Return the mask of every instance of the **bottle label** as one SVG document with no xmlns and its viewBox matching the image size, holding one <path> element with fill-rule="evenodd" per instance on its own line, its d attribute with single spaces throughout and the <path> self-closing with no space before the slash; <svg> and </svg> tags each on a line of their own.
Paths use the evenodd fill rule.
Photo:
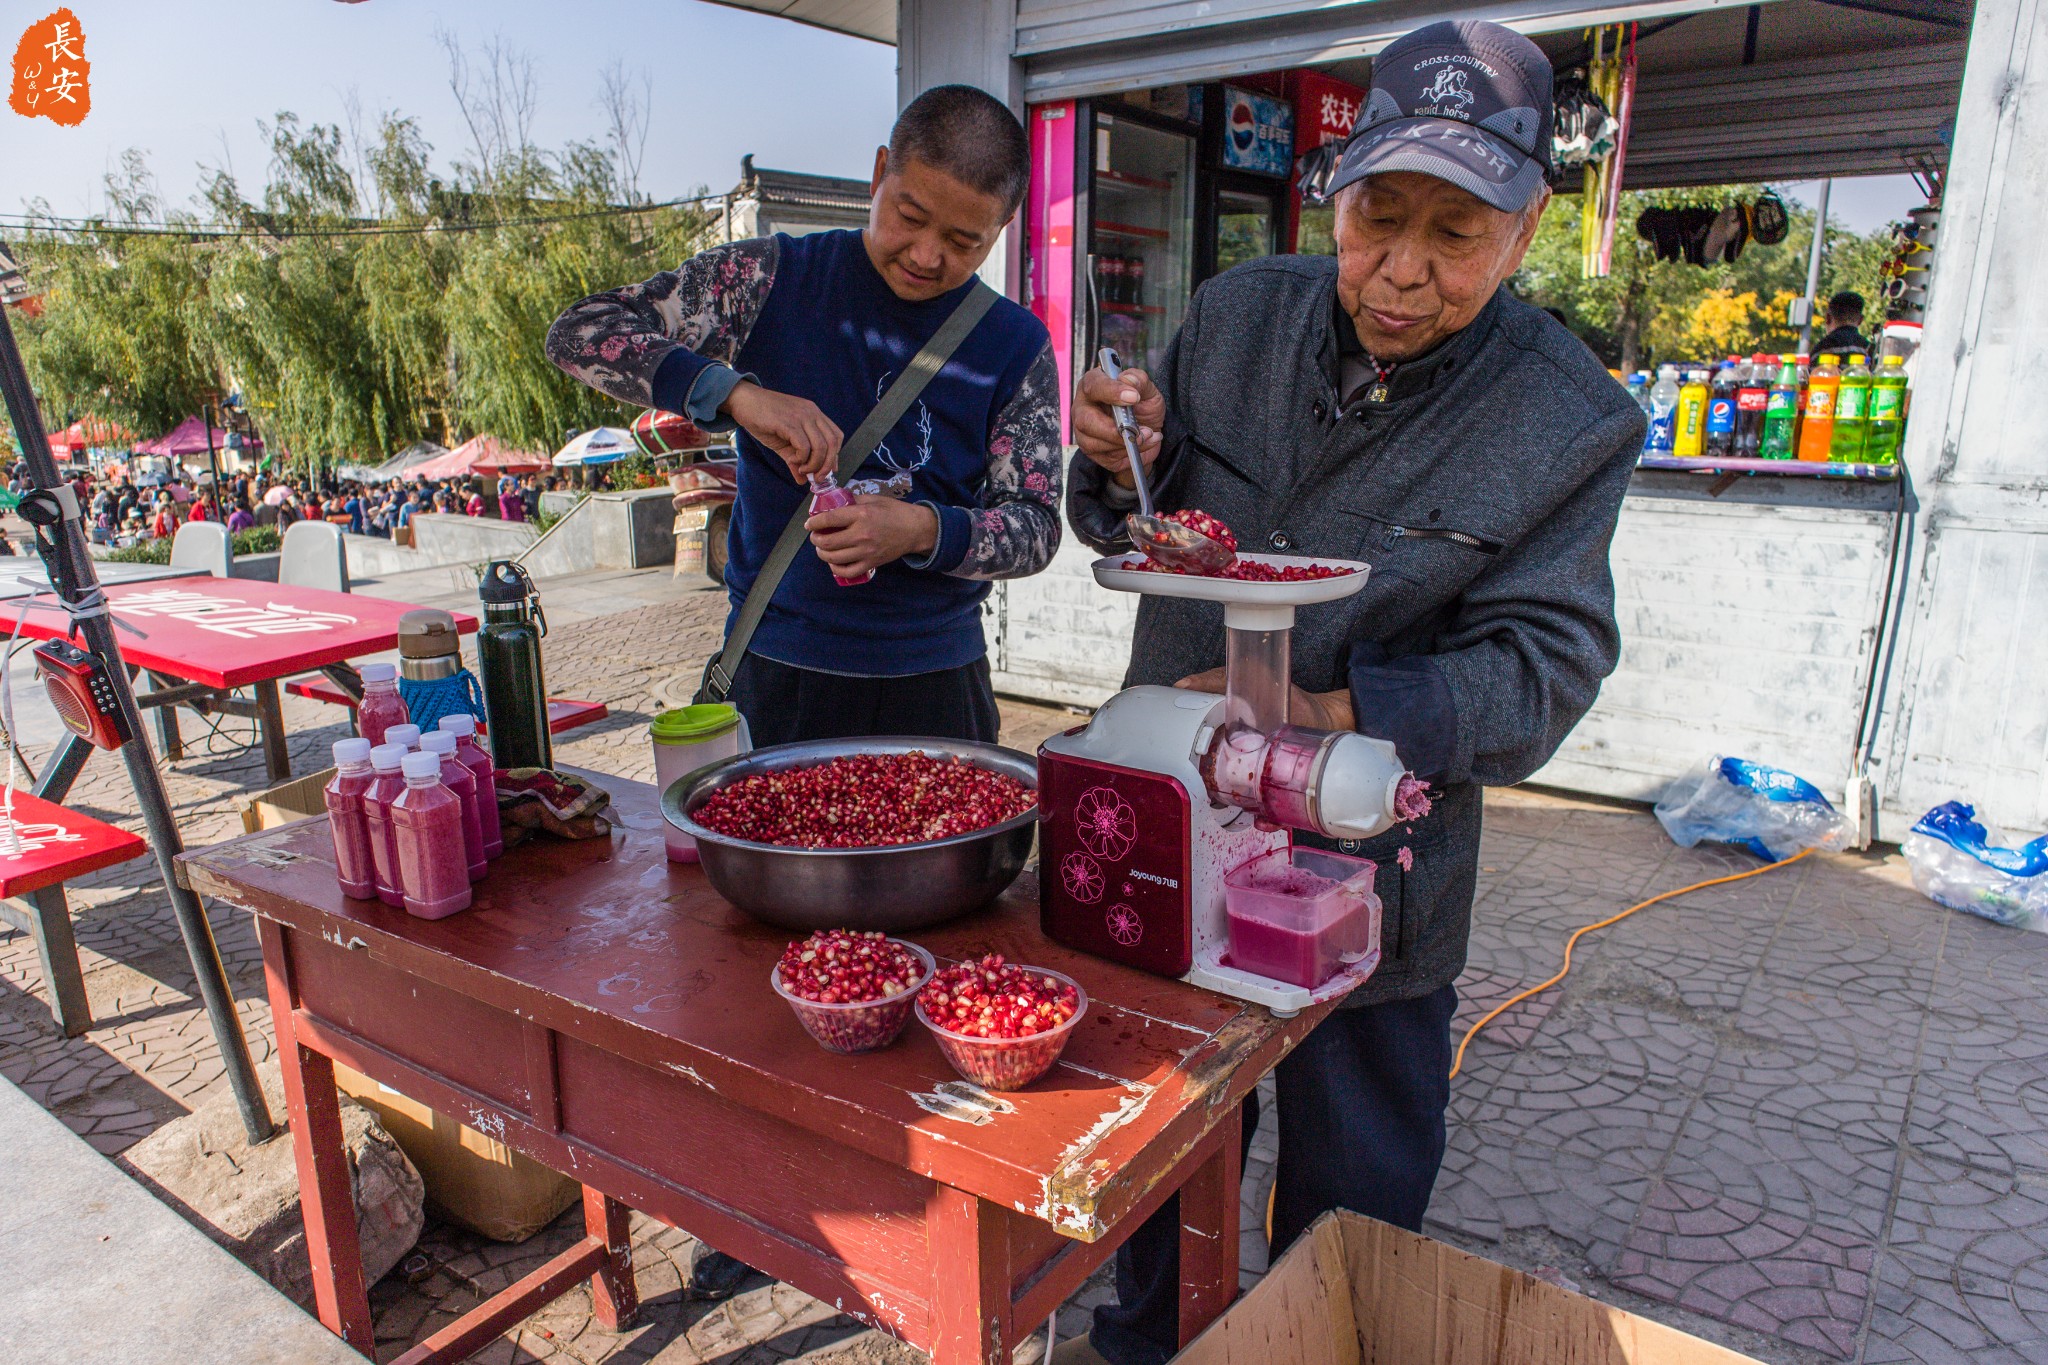
<svg viewBox="0 0 2048 1365">
<path fill-rule="evenodd" d="M 1898 421 L 1902 419 L 1905 391 L 1904 386 L 1886 385 L 1872 389 L 1868 419 L 1874 423 L 1880 421 Z"/>
<path fill-rule="evenodd" d="M 1797 396 L 1792 390 L 1776 390 L 1768 394 L 1766 410 L 1766 420 L 1771 421 L 1793 414 L 1797 408 Z"/>
<path fill-rule="evenodd" d="M 1810 420 L 1829 420 L 1834 416 L 1835 400 L 1835 391 L 1814 386 L 1808 389 L 1805 416 Z"/>
<path fill-rule="evenodd" d="M 1673 449 L 1674 437 L 1673 413 L 1667 409 L 1654 413 L 1650 422 L 1645 446 L 1647 450 L 1668 454 Z"/>
<path fill-rule="evenodd" d="M 1866 420 L 1869 391 L 1868 387 L 1844 385 L 1836 405 L 1836 419 L 1844 423 Z"/>
<path fill-rule="evenodd" d="M 1720 395 L 1711 400 L 1708 410 L 1706 429 L 1709 436 L 1726 435 L 1733 432 L 1736 420 L 1736 404 L 1734 399 Z"/>
<path fill-rule="evenodd" d="M 1737 406 L 1741 412 L 1760 412 L 1766 409 L 1769 394 L 1766 388 L 1742 388 L 1737 395 Z"/>
</svg>

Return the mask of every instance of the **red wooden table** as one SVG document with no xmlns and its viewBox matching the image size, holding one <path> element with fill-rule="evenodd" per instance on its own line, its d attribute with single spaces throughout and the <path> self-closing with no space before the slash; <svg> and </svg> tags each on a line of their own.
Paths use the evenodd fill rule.
<svg viewBox="0 0 2048 1365">
<path fill-rule="evenodd" d="M 32 935 L 55 1019 L 66 1037 L 76 1037 L 89 1027 L 91 1018 L 63 883 L 71 878 L 147 855 L 150 847 L 138 835 L 40 799 L 26 791 L 13 792 L 11 820 L 0 812 L 0 821 L 11 823 L 11 838 L 0 832 L 0 922 Z M 18 899 L 28 902 L 23 909 L 6 903 Z"/>
<path fill-rule="evenodd" d="M 165 758 L 182 755 L 173 709 L 180 704 L 252 716 L 257 719 L 272 782 L 290 777 L 277 680 L 295 673 L 319 668 L 359 696 L 360 684 L 344 666 L 348 660 L 395 648 L 398 619 L 413 606 L 370 596 L 246 580 L 199 577 L 108 586 L 105 592 L 125 662 L 178 683 L 138 697 L 140 704 L 157 710 Z M 37 788 L 58 801 L 90 750 L 77 741 L 68 741 Z M 67 635 L 69 618 L 59 605 L 39 601 L 29 608 L 21 632 L 39 640 Z M 254 706 L 228 701 L 219 694 L 244 686 L 253 688 Z M 475 632 L 476 617 L 455 612 L 459 632 Z"/>
<path fill-rule="evenodd" d="M 588 1235 L 577 1246 L 401 1358 L 409 1363 L 457 1359 L 588 1276 L 602 1324 L 634 1311 L 625 1207 L 637 1208 L 923 1349 L 940 1365 L 988 1365 L 1047 1318 L 1175 1189 L 1181 1192 L 1184 1341 L 1215 1317 L 1237 1292 L 1239 1102 L 1328 1009 L 1290 1018 L 1060 948 L 1041 936 L 1031 877 L 983 912 L 912 937 L 945 960 L 989 950 L 1072 974 L 1092 1004 L 1055 1071 L 1023 1093 L 991 1094 L 960 1080 L 917 1022 L 888 1050 L 849 1059 L 820 1051 L 769 988 L 769 972 L 790 935 L 747 920 L 715 894 L 696 868 L 666 861 L 652 786 L 605 778 L 621 825 L 607 840 L 529 843 L 494 863 L 470 910 L 433 922 L 339 894 L 325 820 L 305 821 L 183 855 L 180 872 L 194 889 L 256 914 L 289 1103 L 320 1319 L 368 1354 L 373 1340 L 332 1080 L 338 1060 L 583 1182 Z"/>
</svg>

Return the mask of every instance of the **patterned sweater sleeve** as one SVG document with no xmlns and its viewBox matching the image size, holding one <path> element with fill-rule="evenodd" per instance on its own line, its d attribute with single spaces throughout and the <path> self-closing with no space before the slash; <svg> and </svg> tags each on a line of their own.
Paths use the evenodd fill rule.
<svg viewBox="0 0 2048 1365">
<path fill-rule="evenodd" d="M 1034 360 L 1015 394 L 997 415 L 990 435 L 988 472 L 976 509 L 933 505 L 941 524 L 940 539 L 929 557 L 914 567 L 938 568 L 961 578 L 1002 579 L 1028 576 L 1044 569 L 1058 548 L 1061 535 L 1060 505 L 1062 468 L 1056 367 L 1049 342 Z"/>
<path fill-rule="evenodd" d="M 680 413 L 710 431 L 730 430 L 732 423 L 717 411 L 741 376 L 730 366 L 761 313 L 773 285 L 778 253 L 777 239 L 768 236 L 712 247 L 641 283 L 591 295 L 570 306 L 550 327 L 545 345 L 548 358 L 571 377 L 622 402 Z"/>
</svg>

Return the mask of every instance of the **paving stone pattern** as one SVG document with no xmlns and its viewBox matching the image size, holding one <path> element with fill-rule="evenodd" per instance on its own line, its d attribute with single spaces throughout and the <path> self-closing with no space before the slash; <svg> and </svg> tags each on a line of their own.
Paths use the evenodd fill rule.
<svg viewBox="0 0 2048 1365">
<path fill-rule="evenodd" d="M 1656 906 L 1581 941 L 1564 985 L 1504 1013 L 1472 1042 L 1453 1086 L 1449 1146 L 1427 1222 L 1432 1234 L 1774 1362 L 2048 1361 L 2048 940 L 1954 915 L 1914 895 L 1895 856 L 1830 856 Z M 80 878 L 71 891 L 96 1026 L 80 1040 L 56 1036 L 28 936 L 0 932 L 0 1072 L 111 1156 L 225 1084 L 169 909 L 147 859 Z M 1647 813 L 1525 791 L 1490 793 L 1472 947 L 1456 1029 L 1555 971 L 1568 934 L 1658 891 L 1755 866 L 1730 850 L 1675 850 Z M 753 1365 L 794 1358 L 892 1365 L 921 1357 L 788 1288 L 759 1282 L 725 1305 L 685 1303 L 679 1291 L 696 1246 L 686 1233 L 635 1216 L 636 1270 L 645 1311 L 631 1333 L 600 1332 L 579 1289 L 492 1345 L 477 1360 Z M 721 628 L 722 597 L 648 577 L 579 587 L 546 647 L 551 692 L 606 701 L 611 718 L 557 739 L 558 760 L 637 778 L 652 777 L 644 726 L 655 712 L 686 701 Z M 381 1358 L 386 1360 L 572 1242 L 581 1230 L 573 1212 L 521 1246 L 500 1245 L 430 1220 L 414 1275 L 390 1275 L 373 1290 Z M 188 757 L 165 768 L 182 829 L 195 846 L 240 833 L 235 800 L 267 785 L 245 721 L 208 722 L 182 712 Z M 216 906 L 212 918 L 254 1051 L 273 1051 L 255 936 L 245 918 Z M 1246 1171 L 1242 1283 L 1253 1284 L 1267 1264 L 1261 1229 L 1275 1154 L 1271 1104 Z M 287 697 L 295 771 L 319 769 L 344 723 L 339 710 Z M 75 808 L 140 829 L 121 765 L 97 757 L 72 793 Z M 1023 748 L 1074 722 L 1064 711 L 1005 703 L 1005 739 Z M 1060 1336 L 1078 1334 L 1111 1290 L 1105 1273 L 1060 1311 Z"/>
</svg>

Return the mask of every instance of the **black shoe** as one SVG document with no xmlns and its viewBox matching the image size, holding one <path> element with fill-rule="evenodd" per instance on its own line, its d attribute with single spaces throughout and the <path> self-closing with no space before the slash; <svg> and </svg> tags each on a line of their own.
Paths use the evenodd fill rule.
<svg viewBox="0 0 2048 1365">
<path fill-rule="evenodd" d="M 747 1280 L 758 1273 L 754 1268 L 733 1257 L 706 1247 L 701 1249 L 692 1266 L 689 1282 L 685 1288 L 685 1296 L 688 1300 L 711 1302 L 722 1301 L 735 1295 Z"/>
</svg>

